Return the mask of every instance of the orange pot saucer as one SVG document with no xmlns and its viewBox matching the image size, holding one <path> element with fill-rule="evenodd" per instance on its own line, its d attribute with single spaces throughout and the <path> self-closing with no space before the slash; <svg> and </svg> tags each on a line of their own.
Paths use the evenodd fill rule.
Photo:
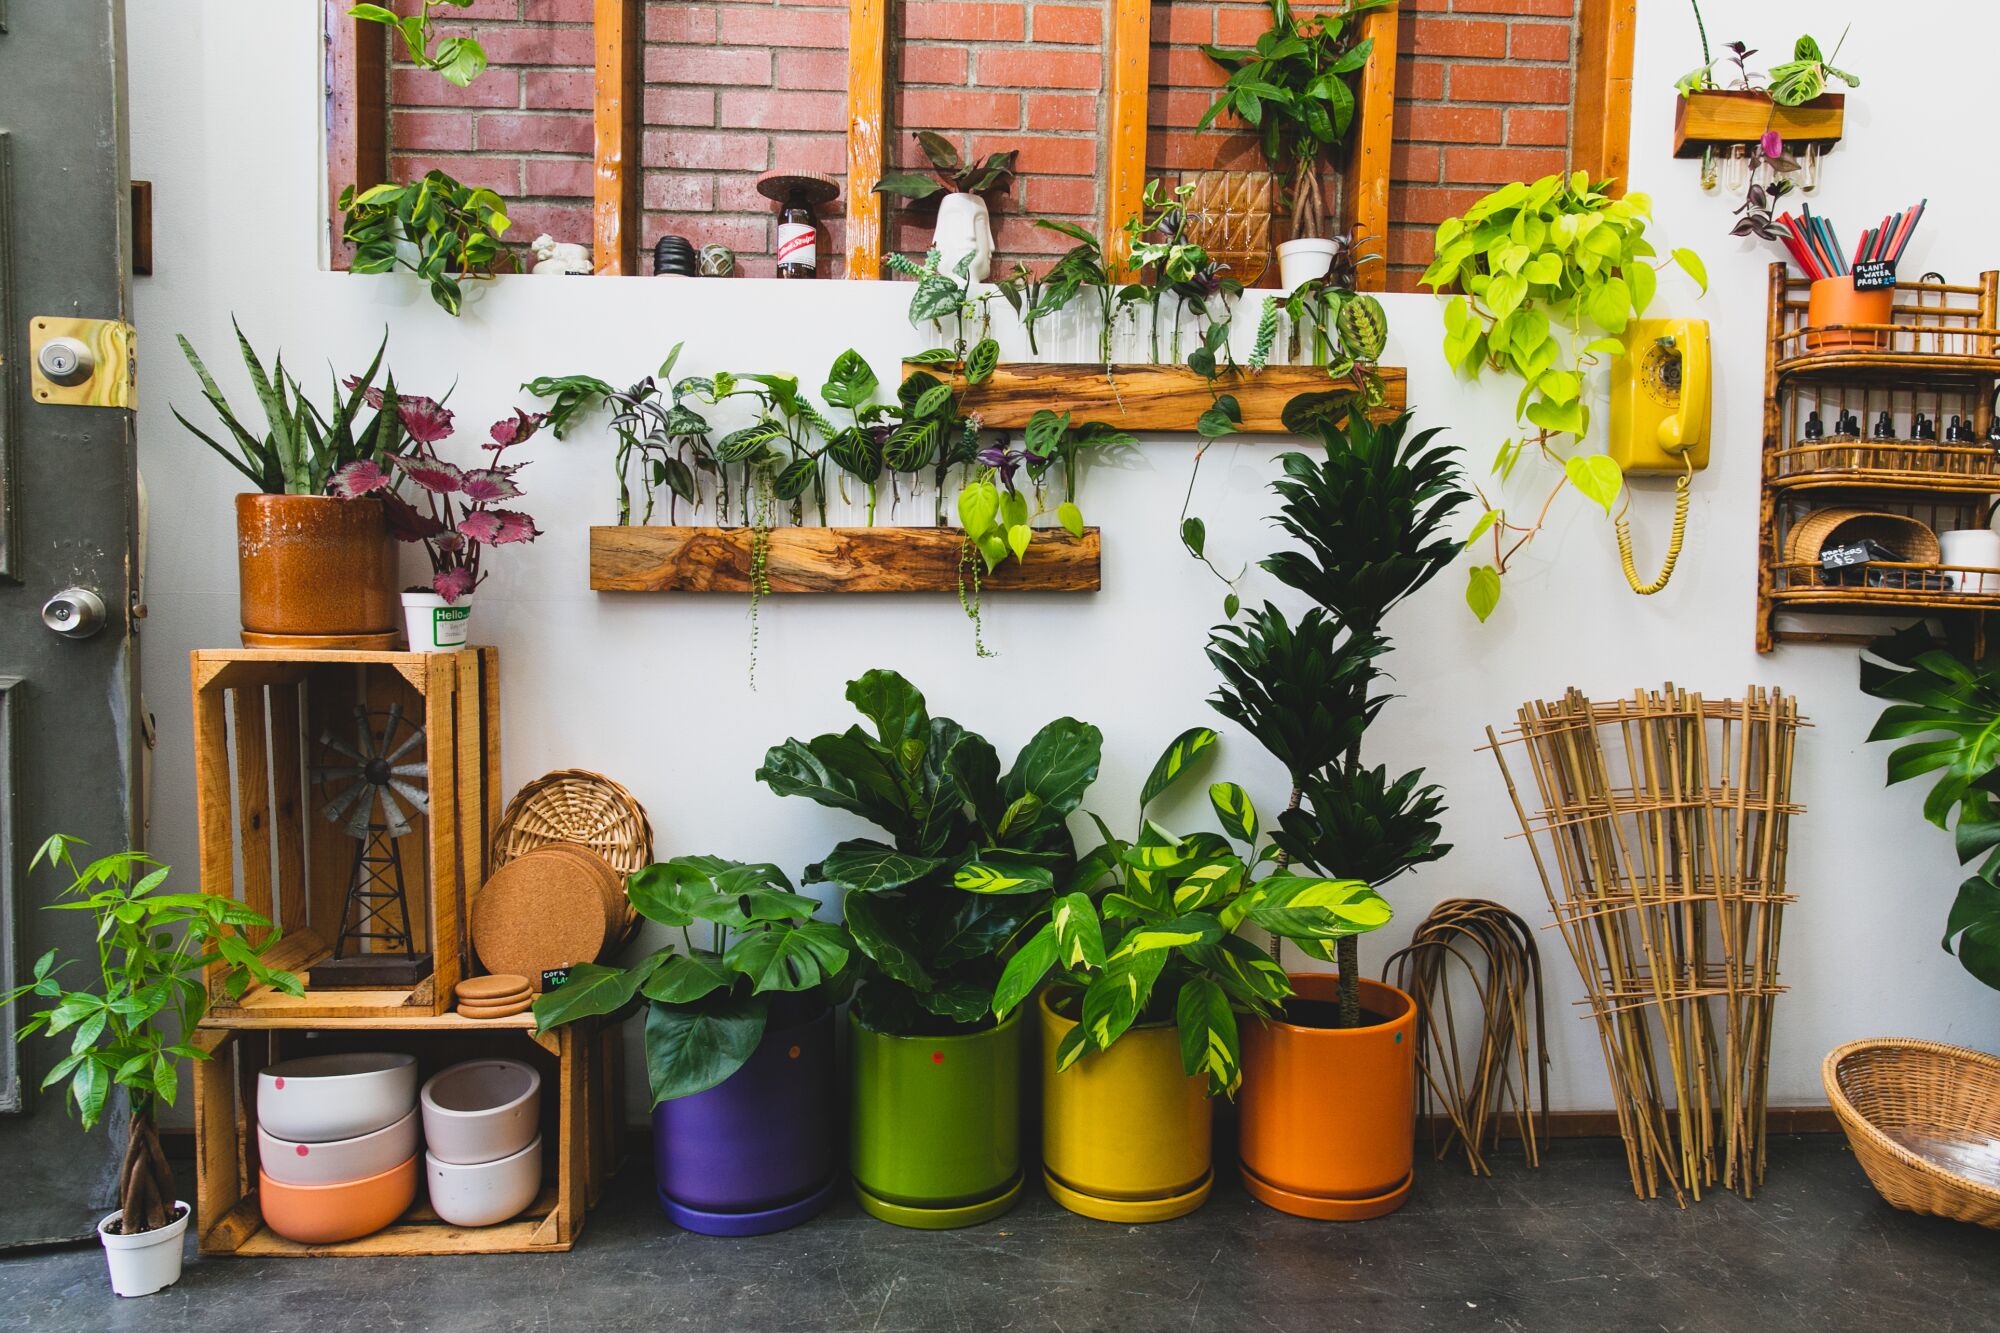
<svg viewBox="0 0 2000 1333">
<path fill-rule="evenodd" d="M 1246 1189 L 1258 1201 L 1287 1214 L 1320 1221 L 1363 1221 L 1381 1217 L 1398 1210 L 1407 1200 L 1413 1185 L 1414 1172 L 1391 1191 L 1371 1198 L 1356 1199 L 1316 1197 L 1288 1191 L 1263 1180 L 1244 1167 L 1239 1169 Z"/>
</svg>

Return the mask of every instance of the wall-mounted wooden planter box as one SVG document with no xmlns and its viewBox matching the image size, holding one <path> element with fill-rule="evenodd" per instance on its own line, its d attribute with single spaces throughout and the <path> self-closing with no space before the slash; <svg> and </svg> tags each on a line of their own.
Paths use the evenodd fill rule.
<svg viewBox="0 0 2000 1333">
<path fill-rule="evenodd" d="M 1214 402 L 1206 378 L 1184 366 L 1152 364 L 1116 365 L 1109 377 L 1101 364 L 1028 363 L 1001 364 L 986 382 L 963 395 L 964 411 L 978 414 L 985 428 L 1022 429 L 1037 410 L 1070 411 L 1074 422 L 1101 421 L 1128 431 L 1194 433 L 1198 419 Z M 1233 395 L 1241 408 L 1243 433 L 1284 434 L 1280 413 L 1294 397 L 1333 388 L 1324 368 L 1309 366 L 1269 366 L 1262 370 L 1226 374 L 1217 380 L 1214 391 Z M 1369 414 L 1377 421 L 1392 419 L 1406 404 L 1406 372 L 1402 368 L 1382 367 L 1386 401 Z M 906 363 L 905 377 L 927 368 Z"/>
<path fill-rule="evenodd" d="M 764 568 L 773 593 L 852 592 L 957 592 L 964 537 L 956 527 L 800 527 L 771 529 Z M 666 591 L 748 593 L 751 587 L 752 528 L 601 526 L 590 529 L 590 587 L 597 591 L 630 592 Z M 980 589 L 1091 592 L 1100 590 L 1100 533 L 1088 527 L 1080 538 L 1059 530 L 1037 531 L 1024 562 L 1008 561 L 997 573 L 980 576 Z"/>
<path fill-rule="evenodd" d="M 1698 90 L 1677 100 L 1674 129 L 1674 155 L 1678 158 L 1700 158 L 1705 149 L 1755 143 L 1767 131 L 1776 130 L 1788 144 L 1817 143 L 1823 150 L 1839 141 L 1843 134 L 1844 94 L 1829 93 L 1796 107 L 1778 106 L 1761 90 Z"/>
</svg>

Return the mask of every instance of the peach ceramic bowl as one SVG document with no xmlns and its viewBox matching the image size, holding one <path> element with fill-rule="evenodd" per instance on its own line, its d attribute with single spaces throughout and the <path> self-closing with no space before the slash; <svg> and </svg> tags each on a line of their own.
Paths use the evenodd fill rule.
<svg viewBox="0 0 2000 1333">
<path fill-rule="evenodd" d="M 343 1183 L 319 1185 L 286 1185 L 273 1180 L 267 1171 L 260 1170 L 259 1200 L 264 1221 L 275 1234 L 301 1244 L 330 1244 L 356 1239 L 386 1227 L 407 1211 L 415 1200 L 420 1172 L 420 1157 L 413 1157 L 375 1176 Z"/>
</svg>

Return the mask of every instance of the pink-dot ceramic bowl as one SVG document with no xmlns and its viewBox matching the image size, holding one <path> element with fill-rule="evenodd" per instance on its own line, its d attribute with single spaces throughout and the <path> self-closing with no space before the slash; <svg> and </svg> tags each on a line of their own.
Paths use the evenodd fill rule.
<svg viewBox="0 0 2000 1333">
<path fill-rule="evenodd" d="M 415 1057 L 406 1053 L 360 1052 L 303 1057 L 268 1066 L 259 1075 L 257 1111 L 259 1125 L 274 1136 L 295 1143 L 317 1144 L 368 1135 L 399 1122 L 416 1102 L 418 1081 Z"/>
<path fill-rule="evenodd" d="M 420 1118 L 414 1106 L 398 1122 L 374 1133 L 321 1143 L 303 1143 L 279 1138 L 260 1126 L 258 1132 L 260 1163 L 265 1174 L 281 1184 L 306 1186 L 345 1183 L 377 1175 L 413 1157 L 418 1151 Z"/>
</svg>

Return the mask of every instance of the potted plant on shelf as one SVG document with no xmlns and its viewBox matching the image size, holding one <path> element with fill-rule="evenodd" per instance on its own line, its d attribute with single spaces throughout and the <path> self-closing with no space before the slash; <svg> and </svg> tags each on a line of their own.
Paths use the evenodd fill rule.
<svg viewBox="0 0 2000 1333">
<path fill-rule="evenodd" d="M 859 1202 L 873 1216 L 902 1225 L 936 1230 L 985 1222 L 1011 1209 L 1021 1191 L 1019 1103 L 1021 1036 L 1017 1013 L 997 1022 L 990 1009 L 1005 950 L 1034 908 L 1006 886 L 1050 887 L 1069 878 L 1077 859 L 1066 821 L 1097 774 L 1102 738 L 1095 728 L 1066 717 L 1041 728 L 1003 775 L 993 745 L 949 718 L 929 716 L 922 693 L 895 672 L 874 670 L 849 683 L 845 695 L 874 727 L 786 742 L 769 750 L 758 776 L 771 790 L 856 814 L 885 830 L 891 840 L 851 839 L 839 843 L 806 877 L 839 886 L 848 932 L 860 957 L 850 1021 L 853 1101 L 849 1161 Z"/>
<path fill-rule="evenodd" d="M 1390 645 L 1381 627 L 1388 612 L 1450 565 L 1461 548 L 1446 527 L 1464 501 L 1454 447 L 1435 444 L 1436 429 L 1410 434 L 1408 413 L 1380 427 L 1354 412 L 1343 426 L 1322 422 L 1325 460 L 1284 454 L 1277 524 L 1299 544 L 1260 561 L 1263 568 L 1313 603 L 1295 622 L 1270 602 L 1212 633 L 1208 653 L 1223 682 L 1210 702 L 1285 765 L 1293 792 L 1271 835 L 1279 862 L 1378 886 L 1448 850 L 1439 840 L 1440 793 L 1418 770 L 1395 777 L 1362 761 L 1364 735 L 1390 697 L 1376 691 Z M 1337 975 L 1294 974 L 1283 1018 L 1245 1033 L 1240 1153 L 1246 1186 L 1255 1197 L 1286 1212 L 1329 1220 L 1375 1217 L 1401 1206 L 1410 1187 L 1415 1106 L 1414 1004 L 1401 990 L 1362 977 L 1356 934 L 1303 944 L 1305 953 L 1337 962 Z"/>
<path fill-rule="evenodd" d="M 1322 944 L 1387 922 L 1390 909 L 1366 883 L 1275 871 L 1255 880 L 1255 871 L 1275 860 L 1248 794 L 1234 783 L 1215 783 L 1208 793 L 1223 832 L 1177 835 L 1146 818 L 1146 807 L 1192 773 L 1218 738 L 1206 727 L 1183 732 L 1162 754 L 1142 788 L 1137 839 L 1118 839 L 1099 821 L 1105 840 L 1063 882 L 1025 886 L 1037 903 L 995 991 L 994 1011 L 1003 1017 L 1037 992 L 1042 1062 L 1044 1180 L 1055 1201 L 1087 1217 L 1130 1223 L 1165 1220 L 1191 1212 L 1205 1201 L 1211 1188 L 1211 1095 L 1234 1096 L 1241 1078 L 1239 1013 L 1261 1022 L 1279 1015 L 1291 988 L 1278 961 L 1234 930 L 1245 921 L 1307 944 Z M 970 884 L 984 892 L 1023 892 L 1015 886 Z"/>
<path fill-rule="evenodd" d="M 1749 69 L 1748 60 L 1758 52 L 1741 41 L 1724 42 L 1721 57 L 1712 52 L 1699 8 L 1690 0 L 1704 63 L 1676 80 L 1675 151 L 1679 157 L 1701 156 L 1703 188 L 1713 188 L 1718 182 L 1717 149 L 1726 146 L 1732 149 L 1731 172 L 1740 172 L 1747 147 L 1748 171 L 1730 182 L 1732 189 L 1757 181 L 1761 166 L 1780 155 L 1758 145 L 1774 137 L 1803 143 L 1809 186 L 1816 183 L 1820 145 L 1838 141 L 1844 127 L 1844 95 L 1829 91 L 1837 80 L 1850 88 L 1859 87 L 1859 77 L 1832 64 L 1844 43 L 1845 31 L 1829 56 L 1809 33 L 1795 40 L 1792 60 L 1773 65 L 1766 74 Z M 1796 171 L 1799 165 L 1786 160 L 1777 170 Z M 1722 66 L 1726 85 L 1716 75 Z"/>
<path fill-rule="evenodd" d="M 401 594 L 411 652 L 455 651 L 467 645 L 473 594 L 487 574 L 481 567 L 484 548 L 532 540 L 541 534 L 527 513 L 497 506 L 522 494 L 514 476 L 524 464 L 502 462 L 507 452 L 531 439 L 546 416 L 519 411 L 494 423 L 483 446 L 492 456 L 482 467 L 464 468 L 440 458 L 435 447 L 453 434 L 453 413 L 432 398 L 404 395 L 394 405 L 412 444 L 408 451 L 393 458 L 394 472 L 366 459 L 347 466 L 331 482 L 336 494 L 352 497 L 379 493 L 388 507 L 392 531 L 400 541 L 424 544 L 432 569 L 431 584 L 407 589 Z M 393 490 L 396 472 L 411 481 L 425 506 L 419 510 Z"/>
<path fill-rule="evenodd" d="M 262 433 L 253 432 L 235 412 L 185 335 L 178 341 L 231 443 L 226 445 L 172 409 L 182 425 L 250 480 L 257 490 L 236 496 L 240 613 L 244 643 L 249 646 L 389 647 L 396 633 L 395 556 L 382 501 L 344 497 L 332 484 L 336 475 L 355 465 L 386 469 L 408 444 L 396 412 L 381 405 L 395 396 L 392 379 L 385 390 L 372 387 L 386 347 L 386 337 L 364 375 L 350 379 L 346 398 L 334 384 L 330 416 L 313 404 L 279 357 L 268 369 L 237 326 L 238 347 L 265 418 Z M 376 413 L 364 422 L 363 401 Z"/>
<path fill-rule="evenodd" d="M 67 1095 L 85 1130 L 95 1129 L 112 1105 L 113 1088 L 123 1089 L 127 1104 L 126 1143 L 118 1175 L 119 1211 L 97 1223 L 115 1293 L 122 1297 L 147 1296 L 177 1282 L 182 1268 L 182 1239 L 193 1211 L 177 1198 L 172 1171 L 158 1138 L 157 1108 L 175 1103 L 182 1064 L 211 1057 L 191 1037 L 207 1010 L 210 991 L 203 973 L 214 967 L 227 994 L 240 997 L 254 983 L 302 995 L 300 980 L 261 961 L 277 932 L 257 943 L 244 932 L 268 930 L 271 922 L 222 894 L 164 892 L 169 868 L 139 852 L 118 852 L 77 868 L 72 854 L 82 841 L 58 834 L 38 848 L 29 871 L 46 862 L 70 875 L 72 882 L 50 909 L 87 911 L 96 923 L 95 975 L 70 990 L 64 973 L 74 960 L 59 960 L 53 949 L 35 962 L 32 981 L 0 997 L 6 1006 L 30 997 L 46 1003 L 19 1030 L 21 1040 L 38 1033 L 67 1042 L 69 1052 L 47 1072 L 43 1087 L 67 1080 Z"/>
<path fill-rule="evenodd" d="M 940 196 L 932 246 L 939 251 L 945 272 L 954 272 L 963 256 L 972 256 L 966 275 L 971 282 L 984 282 L 990 277 L 993 243 L 987 195 L 993 192 L 1005 193 L 1013 177 L 1018 151 L 994 152 L 981 162 L 961 157 L 957 146 L 941 135 L 929 130 L 916 132 L 915 138 L 935 172 L 894 172 L 884 175 L 874 191 L 915 203 Z"/>
<path fill-rule="evenodd" d="M 833 1006 L 840 998 L 851 948 L 842 927 L 812 918 L 817 902 L 797 893 L 778 866 L 687 855 L 647 866 L 628 878 L 627 893 L 639 915 L 680 933 L 682 949 L 661 948 L 630 967 L 579 964 L 562 985 L 539 996 L 533 1010 L 540 1030 L 623 1010 L 637 998 L 646 1000 L 645 1053 L 653 1101 L 654 1162 L 658 1199 L 670 1218 L 688 1230 L 710 1235 L 749 1236 L 783 1230 L 817 1215 L 832 1200 L 837 1184 Z"/>
<path fill-rule="evenodd" d="M 1277 246 L 1282 287 L 1287 291 L 1325 273 L 1334 256 L 1334 242 L 1326 236 L 1326 212 L 1321 170 L 1321 160 L 1346 140 L 1357 104 L 1349 79 L 1366 65 L 1372 49 L 1372 38 L 1357 38 L 1357 19 L 1368 11 L 1383 8 L 1395 0 L 1351 0 L 1333 13 L 1295 17 L 1289 0 L 1270 0 L 1272 25 L 1249 50 L 1204 46 L 1203 51 L 1230 74 L 1196 127 L 1205 130 L 1225 112 L 1232 112 L 1256 131 L 1264 157 L 1279 180 L 1289 206 L 1289 239 Z"/>
<path fill-rule="evenodd" d="M 490 278 L 503 267 L 512 267 L 515 259 L 500 240 L 510 226 L 505 203 L 494 191 L 465 185 L 438 169 L 413 184 L 383 183 L 361 191 L 351 185 L 342 191 L 337 205 L 345 215 L 342 240 L 355 246 L 350 272 L 374 274 L 406 268 L 426 282 L 434 302 L 452 316 L 460 314 L 466 280 Z"/>
</svg>

